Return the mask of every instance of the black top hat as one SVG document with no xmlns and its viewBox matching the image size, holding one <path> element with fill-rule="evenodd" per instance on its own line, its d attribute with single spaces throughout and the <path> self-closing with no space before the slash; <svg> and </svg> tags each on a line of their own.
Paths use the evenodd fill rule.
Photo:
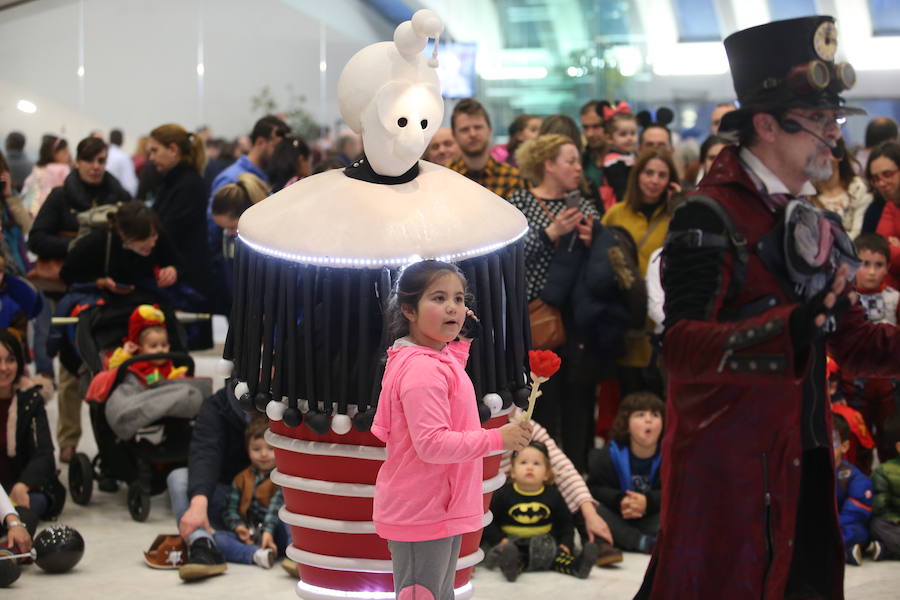
<svg viewBox="0 0 900 600">
<path fill-rule="evenodd" d="M 833 16 L 813 16 L 772 22 L 733 33 L 724 40 L 735 89 L 741 108 L 725 115 L 720 126 L 721 131 L 737 130 L 754 112 L 791 108 L 824 108 L 837 110 L 843 115 L 866 113 L 863 109 L 844 106 L 844 99 L 838 94 L 856 84 L 855 72 L 849 63 L 834 63 L 837 46 L 837 32 Z"/>
</svg>

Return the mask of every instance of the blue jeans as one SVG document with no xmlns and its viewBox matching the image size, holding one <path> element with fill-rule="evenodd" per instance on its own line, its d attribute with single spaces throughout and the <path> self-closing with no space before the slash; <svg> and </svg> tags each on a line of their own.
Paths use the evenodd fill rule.
<svg viewBox="0 0 900 600">
<path fill-rule="evenodd" d="M 214 542 L 225 558 L 229 562 L 245 564 L 253 564 L 253 554 L 261 547 L 254 544 L 244 544 L 233 531 L 219 530 L 214 535 Z M 279 522 L 273 533 L 274 540 L 278 549 L 279 556 L 283 555 L 287 547 L 291 542 L 291 535 L 289 527 L 283 522 Z"/>
<path fill-rule="evenodd" d="M 190 503 L 188 496 L 188 467 L 175 469 L 167 476 L 167 484 L 172 510 L 175 515 L 176 525 L 180 522 L 182 517 L 189 507 Z M 224 512 L 230 488 L 223 484 L 217 483 L 212 498 L 208 499 L 207 515 L 211 526 L 216 529 L 224 529 L 222 522 L 222 516 Z M 190 534 L 187 540 L 188 545 L 203 537 L 213 539 L 213 535 L 201 527 Z"/>
</svg>

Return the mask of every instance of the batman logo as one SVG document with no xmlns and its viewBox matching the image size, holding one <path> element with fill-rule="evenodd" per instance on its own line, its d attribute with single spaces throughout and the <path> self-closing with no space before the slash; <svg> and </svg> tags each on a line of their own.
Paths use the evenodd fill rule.
<svg viewBox="0 0 900 600">
<path fill-rule="evenodd" d="M 551 513 L 549 507 L 540 502 L 524 502 L 513 505 L 508 512 L 509 516 L 516 522 L 523 525 L 531 525 L 550 518 Z"/>
</svg>

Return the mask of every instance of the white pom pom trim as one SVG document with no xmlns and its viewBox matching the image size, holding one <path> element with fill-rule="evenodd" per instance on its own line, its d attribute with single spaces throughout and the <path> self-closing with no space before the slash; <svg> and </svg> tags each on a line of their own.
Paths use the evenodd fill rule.
<svg viewBox="0 0 900 600">
<path fill-rule="evenodd" d="M 286 409 L 286 405 L 279 401 L 272 400 L 267 404 L 266 413 L 269 419 L 273 421 L 282 421 L 284 413 Z"/>
<path fill-rule="evenodd" d="M 234 365 L 233 361 L 222 358 L 217 362 L 216 367 L 216 371 L 219 376 L 226 377 L 230 377 L 233 371 Z"/>
<path fill-rule="evenodd" d="M 245 394 L 249 393 L 249 385 L 245 382 L 241 381 L 236 384 L 234 389 L 234 393 L 235 397 L 239 399 Z"/>
<path fill-rule="evenodd" d="M 332 429 L 336 434 L 341 435 L 348 433 L 351 428 L 351 420 L 349 416 L 341 414 L 333 415 L 331 426 Z"/>
<path fill-rule="evenodd" d="M 492 416 L 496 416 L 502 409 L 502 399 L 500 395 L 495 393 L 489 393 L 484 396 L 483 401 L 490 410 Z"/>
</svg>

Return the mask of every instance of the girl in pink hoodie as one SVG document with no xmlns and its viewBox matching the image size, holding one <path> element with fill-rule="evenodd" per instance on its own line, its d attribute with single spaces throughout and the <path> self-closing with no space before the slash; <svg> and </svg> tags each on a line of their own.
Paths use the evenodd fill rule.
<svg viewBox="0 0 900 600">
<path fill-rule="evenodd" d="M 473 386 L 465 371 L 471 339 L 458 338 L 466 316 L 473 314 L 466 308 L 465 278 L 458 268 L 448 263 L 430 260 L 412 264 L 403 271 L 385 321 L 397 338 L 389 352 L 372 433 L 387 444 L 387 458 L 377 476 L 373 515 L 377 533 L 389 543 L 393 564 L 395 588 L 398 600 L 453 600 L 453 584 L 462 534 L 482 529 L 482 458 L 495 451 L 521 449 L 529 442 L 531 433 L 528 422 L 509 423 L 498 429 L 485 430 L 480 425 Z"/>
</svg>

